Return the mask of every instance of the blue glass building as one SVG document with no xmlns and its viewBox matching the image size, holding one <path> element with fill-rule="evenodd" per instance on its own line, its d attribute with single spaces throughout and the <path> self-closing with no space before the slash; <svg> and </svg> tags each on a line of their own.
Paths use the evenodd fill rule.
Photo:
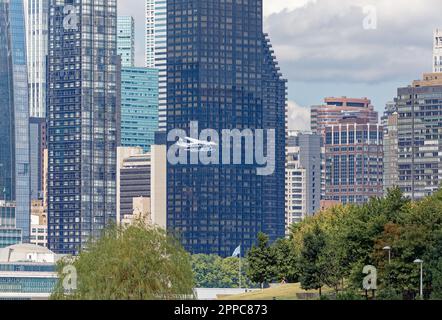
<svg viewBox="0 0 442 320">
<path fill-rule="evenodd" d="M 0 201 L 0 249 L 9 246 L 17 244 L 22 242 L 22 230 L 16 228 L 15 203 L 11 202 Z"/>
<path fill-rule="evenodd" d="M 145 152 L 150 152 L 150 148 L 154 141 L 155 132 L 158 130 L 158 69 L 132 67 L 130 68 L 122 68 L 121 77 L 121 145 L 125 147 L 142 147 Z"/>
<path fill-rule="evenodd" d="M 135 63 L 135 22 L 133 17 L 129 16 L 118 16 L 117 29 L 117 53 L 121 56 L 122 62 L 122 67 L 133 67 Z"/>
<path fill-rule="evenodd" d="M 23 242 L 29 242 L 30 232 L 30 186 L 29 141 L 29 116 L 27 70 L 25 39 L 24 7 L 22 0 L 0 0 L 0 134 L 0 200 L 15 203 L 15 218 L 16 228 L 22 231 Z"/>
<path fill-rule="evenodd" d="M 167 175 L 167 220 L 168 230 L 175 234 L 189 252 L 230 256 L 239 245 L 246 251 L 255 243 L 259 232 L 267 233 L 272 241 L 285 235 L 285 136 L 286 82 L 281 75 L 268 38 L 263 32 L 263 15 L 262 0 L 236 1 L 210 0 L 167 0 L 167 130 L 182 129 L 189 134 L 191 121 L 197 121 L 200 131 L 210 127 L 220 133 L 225 129 L 253 130 L 260 129 L 275 130 L 275 169 L 272 175 L 257 175 L 259 165 L 256 160 L 251 164 L 245 164 L 244 143 L 242 165 L 214 164 L 209 165 L 195 164 L 168 164 Z M 175 143 L 169 141 L 169 148 Z"/>
<path fill-rule="evenodd" d="M 91 238 L 98 238 L 108 223 L 116 221 L 116 148 L 119 143 L 118 127 L 120 104 L 120 58 L 117 54 L 117 25 L 116 0 L 103 1 L 97 0 L 50 0 L 49 28 L 47 138 L 49 163 L 48 174 L 48 246 L 54 252 L 64 254 L 78 254 Z M 63 10 L 69 5 L 69 9 L 66 15 Z"/>
</svg>

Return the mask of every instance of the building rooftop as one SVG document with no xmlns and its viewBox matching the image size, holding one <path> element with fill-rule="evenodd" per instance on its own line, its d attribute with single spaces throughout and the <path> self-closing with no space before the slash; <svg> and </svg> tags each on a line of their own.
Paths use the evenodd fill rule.
<svg viewBox="0 0 442 320">
<path fill-rule="evenodd" d="M 434 86 L 438 86 L 442 85 L 442 73 L 424 73 L 423 75 L 423 79 L 421 80 L 417 80 L 413 81 L 413 87 L 417 87 Z"/>
<path fill-rule="evenodd" d="M 0 250 L 0 263 L 22 262 L 33 263 L 55 263 L 57 259 L 55 253 L 44 247 L 34 245 L 30 244 L 18 244 L 1 249 Z"/>
</svg>

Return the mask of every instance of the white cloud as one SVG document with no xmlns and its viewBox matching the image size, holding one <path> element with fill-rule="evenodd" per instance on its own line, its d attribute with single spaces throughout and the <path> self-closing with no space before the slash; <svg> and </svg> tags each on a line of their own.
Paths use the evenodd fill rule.
<svg viewBox="0 0 442 320">
<path fill-rule="evenodd" d="M 293 10 L 293 9 L 301 7 L 310 2 L 314 1 L 316 0 L 264 0 L 264 15 L 268 15 L 280 12 L 284 10 Z"/>
<path fill-rule="evenodd" d="M 310 130 L 310 109 L 299 105 L 294 101 L 288 101 L 288 126 L 290 130 L 295 130 L 306 131 Z"/>
<path fill-rule="evenodd" d="M 362 82 L 366 83 L 402 79 L 414 79 L 422 73 L 431 69 L 432 32 L 438 23 L 442 24 L 440 17 L 442 3 L 438 0 L 317 0 L 292 10 L 284 10 L 267 16 L 265 20 L 266 31 L 269 32 L 282 72 L 290 81 Z M 377 30 L 364 30 L 363 23 L 365 18 L 363 6 L 373 5 L 377 12 Z"/>
</svg>

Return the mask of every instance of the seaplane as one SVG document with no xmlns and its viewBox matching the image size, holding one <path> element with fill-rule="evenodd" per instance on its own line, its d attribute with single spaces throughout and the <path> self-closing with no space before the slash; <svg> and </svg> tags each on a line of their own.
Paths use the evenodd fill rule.
<svg viewBox="0 0 442 320">
<path fill-rule="evenodd" d="M 184 137 L 186 138 L 180 138 L 177 144 L 178 147 L 187 151 L 196 152 L 214 152 L 216 149 L 217 145 L 215 142 L 211 141 L 203 141 L 188 137 Z"/>
</svg>

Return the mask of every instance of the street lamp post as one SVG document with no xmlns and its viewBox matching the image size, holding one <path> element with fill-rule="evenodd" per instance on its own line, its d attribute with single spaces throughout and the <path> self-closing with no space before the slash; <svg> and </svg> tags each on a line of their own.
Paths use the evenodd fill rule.
<svg viewBox="0 0 442 320">
<path fill-rule="evenodd" d="M 420 259 L 416 259 L 413 263 L 420 264 L 420 296 L 423 301 L 423 263 L 424 261 Z"/>
<path fill-rule="evenodd" d="M 389 246 L 387 246 L 383 248 L 383 250 L 388 251 L 388 262 L 390 265 L 391 261 L 391 247 Z"/>
</svg>

